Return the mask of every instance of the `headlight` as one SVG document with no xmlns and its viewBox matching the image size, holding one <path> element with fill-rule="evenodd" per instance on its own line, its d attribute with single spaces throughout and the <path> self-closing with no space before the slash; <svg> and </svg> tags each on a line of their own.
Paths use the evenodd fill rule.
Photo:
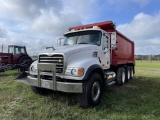
<svg viewBox="0 0 160 120">
<path fill-rule="evenodd" d="M 37 71 L 37 66 L 34 65 L 30 67 L 30 71 Z"/>
<path fill-rule="evenodd" d="M 65 73 L 66 75 L 70 75 L 79 77 L 83 76 L 84 72 L 84 69 L 82 68 L 67 68 Z"/>
</svg>

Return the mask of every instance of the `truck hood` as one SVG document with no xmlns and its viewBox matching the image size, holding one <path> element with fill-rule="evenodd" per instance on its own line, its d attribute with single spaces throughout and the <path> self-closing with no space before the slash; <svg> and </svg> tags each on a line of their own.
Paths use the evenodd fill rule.
<svg viewBox="0 0 160 120">
<path fill-rule="evenodd" d="M 48 54 L 49 55 L 57 53 L 56 54 L 58 53 L 61 54 L 65 54 L 69 55 L 77 52 L 88 50 L 98 50 L 99 48 L 99 46 L 86 44 L 84 45 L 85 44 L 81 44 L 77 45 L 68 45 L 56 48 L 56 50 L 45 53 L 41 53 L 44 54 Z"/>
</svg>

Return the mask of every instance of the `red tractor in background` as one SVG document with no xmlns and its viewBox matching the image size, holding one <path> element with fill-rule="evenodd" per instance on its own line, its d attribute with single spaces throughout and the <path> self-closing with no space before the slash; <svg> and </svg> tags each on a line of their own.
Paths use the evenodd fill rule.
<svg viewBox="0 0 160 120">
<path fill-rule="evenodd" d="M 25 46 L 9 45 L 8 48 L 8 53 L 0 53 L 0 72 L 3 72 L 8 70 L 15 69 L 19 68 L 21 70 L 19 71 L 24 71 L 29 67 L 32 62 L 32 58 L 27 54 L 26 48 Z"/>
</svg>

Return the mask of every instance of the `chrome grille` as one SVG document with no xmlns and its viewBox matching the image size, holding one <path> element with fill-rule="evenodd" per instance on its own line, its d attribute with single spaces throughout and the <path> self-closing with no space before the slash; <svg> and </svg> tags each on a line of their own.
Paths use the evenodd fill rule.
<svg viewBox="0 0 160 120">
<path fill-rule="evenodd" d="M 50 56 L 46 55 L 39 55 L 39 63 L 55 63 L 56 65 L 56 73 L 62 73 L 63 71 L 63 64 L 64 62 L 63 55 L 54 55 Z"/>
</svg>

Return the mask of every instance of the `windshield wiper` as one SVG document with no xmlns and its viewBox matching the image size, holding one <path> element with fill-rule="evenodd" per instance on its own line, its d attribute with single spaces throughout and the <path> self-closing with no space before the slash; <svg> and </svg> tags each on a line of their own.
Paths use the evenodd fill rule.
<svg viewBox="0 0 160 120">
<path fill-rule="evenodd" d="M 65 44 L 62 46 L 68 45 L 70 44 Z"/>
<path fill-rule="evenodd" d="M 81 42 L 83 43 L 76 43 L 79 44 L 87 44 L 89 43 L 85 43 Z"/>
</svg>

